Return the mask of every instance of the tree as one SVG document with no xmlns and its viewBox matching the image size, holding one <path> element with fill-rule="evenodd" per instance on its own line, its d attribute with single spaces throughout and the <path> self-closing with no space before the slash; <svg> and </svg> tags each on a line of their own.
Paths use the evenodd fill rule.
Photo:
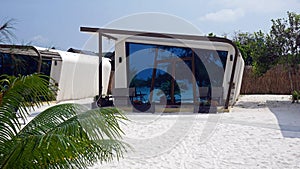
<svg viewBox="0 0 300 169">
<path fill-rule="evenodd" d="M 295 84 L 292 79 L 292 73 L 295 69 L 297 70 L 300 63 L 300 15 L 292 12 L 287 12 L 288 18 L 280 18 L 275 20 L 271 20 L 272 24 L 271 29 L 269 34 L 266 34 L 261 31 L 255 32 L 253 34 L 249 33 L 235 33 L 233 40 L 239 49 L 244 58 L 246 65 L 252 65 L 255 75 L 261 75 L 268 71 L 269 69 L 278 64 L 284 64 L 288 71 L 288 75 L 290 82 L 290 87 L 292 92 L 295 88 L 299 88 L 299 84 Z M 293 72 L 298 74 L 298 71 Z"/>
<path fill-rule="evenodd" d="M 293 91 L 295 87 L 291 77 L 291 75 L 293 68 L 297 68 L 299 63 L 300 63 L 300 15 L 292 12 L 287 12 L 288 18 L 282 18 L 274 20 L 272 20 L 272 25 L 270 33 L 270 37 L 272 40 L 275 51 L 274 52 L 281 57 L 281 58 L 280 62 L 285 64 L 289 74 L 290 83 L 291 91 Z M 299 85 L 300 84 L 296 84 L 298 89 Z"/>
<path fill-rule="evenodd" d="M 265 73 L 274 66 L 277 65 L 279 57 L 281 56 L 276 53 L 277 48 L 272 45 L 273 43 L 269 35 L 262 32 L 263 31 L 257 31 L 259 32 L 254 32 L 253 37 L 254 41 L 251 45 L 251 55 L 253 59 L 253 63 L 254 73 L 257 75 L 261 75 Z"/>
<path fill-rule="evenodd" d="M 42 112 L 38 115 L 23 128 L 21 128 L 16 111 L 17 109 L 21 117 L 26 118 L 31 108 L 42 105 L 42 101 L 48 101 L 54 99 L 56 93 L 51 89 L 55 88 L 53 84 L 49 83 L 46 79 L 44 75 L 34 74 L 31 75 L 15 77 L 2 74 L 0 84 L 1 88 L 0 101 L 0 168 L 85 168 L 99 160 L 102 162 L 111 160 L 115 157 L 120 158 L 126 149 L 126 144 L 119 140 L 121 137 L 122 131 L 119 125 L 119 120 L 127 120 L 116 108 L 102 108 L 94 110 L 88 110 L 81 105 L 73 104 L 64 104 L 53 106 Z"/>
<path fill-rule="evenodd" d="M 259 76 L 262 75 L 268 71 L 269 69 L 278 64 L 279 61 L 281 56 L 281 52 L 280 54 L 281 49 L 280 45 L 273 42 L 273 37 L 268 34 L 261 32 L 263 31 L 260 31 L 252 33 L 245 32 L 247 33 L 243 33 L 241 32 L 235 33 L 233 40 L 235 44 L 236 44 L 244 59 L 246 63 L 246 65 L 251 65 L 253 69 L 255 75 Z"/>
<path fill-rule="evenodd" d="M 12 32 L 13 29 L 14 31 L 14 26 L 15 20 L 13 19 L 9 19 L 11 20 L 5 21 L 2 23 L 4 24 L 0 23 L 0 42 L 10 42 L 12 38 L 16 37 L 15 36 Z"/>
<path fill-rule="evenodd" d="M 235 43 L 242 55 L 244 60 L 245 60 L 246 65 L 252 65 L 253 59 L 251 55 L 252 50 L 251 45 L 252 44 L 254 40 L 253 35 L 247 32 L 243 33 L 244 32 L 235 32 L 233 38 L 233 42 Z"/>
</svg>

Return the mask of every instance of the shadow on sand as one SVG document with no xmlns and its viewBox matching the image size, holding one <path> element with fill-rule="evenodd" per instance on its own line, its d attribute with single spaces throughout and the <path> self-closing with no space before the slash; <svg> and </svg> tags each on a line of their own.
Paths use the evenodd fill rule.
<svg viewBox="0 0 300 169">
<path fill-rule="evenodd" d="M 266 101 L 266 105 L 272 113 L 276 116 L 281 132 L 284 137 L 291 138 L 300 138 L 300 104 L 296 103 L 292 104 L 291 101 L 277 101 L 271 100 L 273 101 Z"/>
</svg>

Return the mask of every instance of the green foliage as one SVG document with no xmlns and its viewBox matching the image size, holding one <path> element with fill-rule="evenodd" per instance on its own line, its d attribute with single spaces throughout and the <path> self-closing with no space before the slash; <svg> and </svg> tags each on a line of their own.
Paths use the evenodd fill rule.
<svg viewBox="0 0 300 169">
<path fill-rule="evenodd" d="M 252 45 L 254 40 L 253 35 L 247 32 L 245 33 L 239 32 L 235 32 L 234 35 L 233 40 L 235 44 L 236 44 L 244 59 L 246 63 L 246 65 L 251 65 L 253 61 L 251 54 L 252 50 Z"/>
<path fill-rule="evenodd" d="M 246 63 L 246 65 L 252 65 L 254 69 L 254 73 L 257 75 L 261 75 L 264 73 L 274 65 L 277 59 L 276 56 L 271 53 L 272 50 L 270 44 L 270 38 L 265 34 L 261 31 L 257 31 L 259 32 L 254 32 L 253 34 L 247 33 L 236 33 L 234 40 L 234 41 L 241 53 Z"/>
<path fill-rule="evenodd" d="M 208 34 L 208 37 L 216 37 L 216 35 L 212 32 Z"/>
<path fill-rule="evenodd" d="M 0 102 L 0 126 L 2 126 L 0 129 L 0 141 L 6 141 L 10 137 L 11 137 L 17 133 L 17 131 L 20 127 L 15 111 L 18 110 L 22 118 L 26 118 L 29 112 L 29 108 L 34 108 L 34 106 L 41 106 L 42 102 L 46 100 L 51 100 L 55 99 L 55 93 L 52 89 L 56 88 L 55 86 L 50 84 L 46 79 L 46 76 L 37 74 L 34 74 L 26 76 L 19 76 L 17 77 L 5 75 L 0 76 L 1 97 Z M 11 127 L 8 130 L 7 126 Z"/>
<path fill-rule="evenodd" d="M 98 161 L 109 161 L 115 158 L 119 159 L 126 150 L 127 145 L 120 140 L 123 133 L 118 123 L 127 119 L 121 112 L 114 108 L 103 108 L 92 110 L 88 110 L 83 106 L 75 104 L 64 104 L 53 106 L 42 112 L 27 124 L 22 130 L 15 112 L 17 108 L 25 118 L 29 111 L 28 107 L 34 108 L 41 105 L 43 100 L 52 100 L 55 96 L 55 92 L 52 90 L 54 86 L 47 81 L 43 75 L 34 74 L 32 75 L 15 77 L 7 76 L 3 76 L 1 82 L 1 91 L 0 118 L 0 168 L 86 168 L 94 163 Z"/>
<path fill-rule="evenodd" d="M 239 32 L 235 33 L 233 40 L 237 46 L 241 53 L 247 65 L 252 65 L 254 69 L 255 75 L 261 75 L 274 66 L 278 64 L 284 64 L 289 65 L 286 67 L 295 66 L 300 63 L 300 15 L 292 12 L 287 12 L 289 18 L 283 18 L 272 20 L 272 25 L 269 34 L 266 34 L 261 31 L 255 32 L 253 34 L 249 33 L 245 33 Z"/>
<path fill-rule="evenodd" d="M 296 90 L 292 92 L 292 103 L 298 102 L 296 103 L 298 103 L 300 99 L 300 91 L 296 91 Z"/>
<path fill-rule="evenodd" d="M 4 157 L 1 161 L 3 168 L 54 168 L 61 167 L 69 168 L 73 166 L 77 168 L 86 168 L 99 160 L 102 161 L 107 161 L 111 160 L 115 157 L 120 158 L 125 150 L 125 146 L 126 144 L 118 140 L 121 136 L 122 131 L 117 121 L 126 119 L 116 108 L 110 108 L 91 110 L 87 111 L 84 107 L 74 104 L 62 104 L 50 108 L 41 113 L 29 123 L 14 137 L 10 141 L 3 144 L 4 150 Z"/>
<path fill-rule="evenodd" d="M 272 25 L 270 33 L 270 35 L 276 48 L 276 51 L 278 55 L 282 56 L 282 60 L 284 60 L 288 63 L 295 63 L 297 60 L 299 64 L 299 58 L 297 58 L 298 53 L 299 54 L 300 50 L 299 46 L 300 36 L 299 31 L 300 33 L 300 15 L 295 13 L 288 12 L 288 18 L 279 18 L 281 19 L 272 20 Z"/>
</svg>

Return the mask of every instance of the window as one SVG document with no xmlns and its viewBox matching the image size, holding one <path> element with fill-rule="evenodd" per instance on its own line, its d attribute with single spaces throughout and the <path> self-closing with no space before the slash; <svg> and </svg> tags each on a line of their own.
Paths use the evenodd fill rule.
<svg viewBox="0 0 300 169">
<path fill-rule="evenodd" d="M 21 55 L 15 54 L 0 53 L 0 74 L 5 74 L 18 76 L 16 75 L 28 75 L 37 72 L 38 68 L 38 57 L 36 56 Z M 52 61 L 50 60 L 43 60 L 42 62 L 41 69 L 41 73 L 42 73 L 49 76 L 50 74 L 51 65 Z"/>
<path fill-rule="evenodd" d="M 181 47 L 134 43 L 126 43 L 126 47 L 128 82 L 130 88 L 135 88 L 137 97 L 133 99 L 134 103 L 141 104 L 152 102 L 161 103 L 165 101 L 168 104 L 192 103 L 199 99 L 194 97 L 198 97 L 197 93 L 198 87 L 223 86 L 223 80 L 224 72 L 226 65 L 228 51 L 218 51 L 203 49 L 193 49 Z"/>
</svg>

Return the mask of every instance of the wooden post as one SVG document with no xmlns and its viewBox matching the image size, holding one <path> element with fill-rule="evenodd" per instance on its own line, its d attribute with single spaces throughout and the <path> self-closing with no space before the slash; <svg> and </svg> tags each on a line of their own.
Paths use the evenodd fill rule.
<svg viewBox="0 0 300 169">
<path fill-rule="evenodd" d="M 99 65 L 99 76 L 98 74 L 99 80 L 99 98 L 103 97 L 102 96 L 102 85 L 103 87 L 102 82 L 103 84 L 102 79 L 102 33 L 100 30 L 98 33 L 99 42 L 98 45 L 98 49 Z"/>
</svg>

